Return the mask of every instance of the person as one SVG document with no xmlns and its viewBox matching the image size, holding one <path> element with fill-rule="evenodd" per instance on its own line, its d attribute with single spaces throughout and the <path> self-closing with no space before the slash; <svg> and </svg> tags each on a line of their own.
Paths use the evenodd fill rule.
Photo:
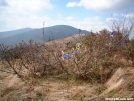
<svg viewBox="0 0 134 101">
<path fill-rule="evenodd" d="M 62 59 L 64 60 L 65 59 L 70 59 L 73 55 L 71 53 L 67 54 L 64 54 L 64 51 L 61 51 L 62 55 Z"/>
</svg>

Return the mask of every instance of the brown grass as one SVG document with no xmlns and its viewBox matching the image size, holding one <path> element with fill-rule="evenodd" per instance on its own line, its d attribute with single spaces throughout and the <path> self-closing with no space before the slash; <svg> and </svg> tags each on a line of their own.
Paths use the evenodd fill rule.
<svg viewBox="0 0 134 101">
<path fill-rule="evenodd" d="M 107 31 L 105 33 L 86 35 L 84 35 L 81 37 L 77 35 L 72 37 L 52 41 L 46 43 L 46 47 L 44 44 L 39 44 L 30 42 L 29 44 L 23 43 L 9 51 L 10 50 L 4 50 L 4 54 L 5 58 L 0 60 L 0 73 L 1 71 L 0 78 L 0 96 L 1 94 L 0 100 L 4 101 L 8 101 L 10 97 L 10 101 L 20 100 L 31 101 L 39 101 L 37 100 L 44 101 L 97 101 L 95 100 L 103 101 L 105 97 L 133 97 L 134 93 L 134 88 L 133 83 L 134 85 L 133 56 L 134 49 L 133 46 L 133 40 L 127 44 L 124 44 L 124 46 L 117 44 L 118 43 L 119 35 L 115 36 L 113 42 L 110 42 L 110 36 Z M 71 48 L 76 48 L 75 43 L 82 42 L 81 50 L 74 53 L 74 57 L 68 60 L 62 60 L 60 52 L 62 49 L 65 50 L 65 53 L 71 53 Z M 4 45 L 1 49 L 5 49 Z M 111 44 L 104 44 L 109 43 Z"/>
</svg>

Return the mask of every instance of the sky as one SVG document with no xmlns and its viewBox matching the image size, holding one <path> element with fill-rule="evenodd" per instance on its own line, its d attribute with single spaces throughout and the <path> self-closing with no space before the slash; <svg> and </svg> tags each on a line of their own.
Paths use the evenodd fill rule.
<svg viewBox="0 0 134 101">
<path fill-rule="evenodd" d="M 45 23 L 45 27 L 47 27 L 57 25 L 68 25 L 85 30 L 91 31 L 92 30 L 94 32 L 99 31 L 105 28 L 109 29 L 110 22 L 112 18 L 118 20 L 123 18 L 124 16 L 128 18 L 134 18 L 134 0 L 0 0 L 0 32 L 19 29 L 28 27 L 33 28 L 42 28 L 43 26 L 44 21 Z"/>
</svg>

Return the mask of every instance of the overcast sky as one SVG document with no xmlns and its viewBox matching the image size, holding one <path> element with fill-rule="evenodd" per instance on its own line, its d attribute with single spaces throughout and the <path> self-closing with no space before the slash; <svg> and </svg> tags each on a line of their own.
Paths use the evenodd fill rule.
<svg viewBox="0 0 134 101">
<path fill-rule="evenodd" d="M 98 31 L 104 28 L 108 28 L 108 24 L 111 18 L 120 19 L 125 15 L 125 13 L 129 12 L 128 18 L 129 17 L 133 17 L 134 19 L 134 0 L 0 0 L 0 32 L 18 29 L 27 27 L 34 28 L 42 28 L 43 26 L 43 22 L 45 22 L 45 26 L 62 25 L 70 25 L 77 28 L 84 29 L 89 31 L 93 30 L 94 31 Z"/>
</svg>

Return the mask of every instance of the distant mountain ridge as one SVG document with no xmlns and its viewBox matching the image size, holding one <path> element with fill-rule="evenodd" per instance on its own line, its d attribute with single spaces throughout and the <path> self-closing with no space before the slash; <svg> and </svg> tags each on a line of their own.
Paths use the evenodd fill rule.
<svg viewBox="0 0 134 101">
<path fill-rule="evenodd" d="M 35 42 L 43 42 L 43 28 L 38 29 L 24 28 L 25 29 L 13 30 L 15 31 L 0 32 L 0 44 L 9 45 L 13 45 L 18 43 L 22 41 L 22 40 L 26 42 L 27 42 L 32 39 Z M 84 30 L 80 30 L 71 26 L 65 25 L 55 25 L 57 26 L 53 26 L 44 28 L 45 41 L 47 42 L 48 41 L 55 39 L 65 38 L 66 37 L 77 34 L 80 32 L 82 34 L 88 34 L 91 32 Z"/>
<path fill-rule="evenodd" d="M 19 29 L 10 31 L 0 32 L 0 38 L 6 37 L 18 34 L 30 31 L 35 30 L 31 28 L 21 28 L 23 29 Z"/>
</svg>

